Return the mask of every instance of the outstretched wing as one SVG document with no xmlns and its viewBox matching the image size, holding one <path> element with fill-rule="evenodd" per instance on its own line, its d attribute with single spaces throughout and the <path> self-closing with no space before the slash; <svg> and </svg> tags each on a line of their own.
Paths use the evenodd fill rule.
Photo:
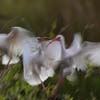
<svg viewBox="0 0 100 100">
<path fill-rule="evenodd" d="M 100 66 L 100 43 L 98 42 L 87 42 L 83 43 L 86 44 L 84 47 L 85 50 L 86 48 L 85 53 L 87 55 L 88 61 L 89 61 L 91 65 L 96 66 Z"/>
<path fill-rule="evenodd" d="M 24 41 L 25 41 L 30 38 L 30 36 L 31 32 L 21 27 L 12 27 L 11 30 L 8 35 L 4 34 L 0 35 L 1 37 L 1 44 L 7 47 L 4 48 L 8 48 L 7 49 L 6 53 L 7 51 L 7 55 L 4 55 L 2 58 L 2 63 L 4 64 L 8 64 L 9 61 L 12 57 L 12 59 L 9 64 L 13 64 L 18 62 L 19 60 L 18 56 L 21 56 L 24 48 Z"/>
<path fill-rule="evenodd" d="M 82 70 L 86 70 L 87 66 L 87 62 L 89 62 L 91 65 L 96 66 L 100 66 L 100 59 L 99 61 L 100 57 L 100 43 L 92 42 L 87 42 L 87 41 L 82 44 L 82 49 L 78 54 L 73 57 L 74 63 L 76 67 L 77 68 Z"/>
<path fill-rule="evenodd" d="M 41 82 L 43 82 L 49 77 L 53 77 L 51 76 L 55 73 L 54 72 L 51 68 L 47 68 L 45 67 L 41 64 L 39 64 L 39 62 L 40 58 L 39 59 L 38 55 L 40 56 L 42 55 L 40 55 L 39 54 L 40 47 L 40 43 L 39 45 L 37 41 L 35 43 L 31 44 L 26 44 L 25 46 L 25 50 L 23 50 L 23 61 L 24 69 L 23 67 L 24 71 L 24 78 L 29 84 L 33 86 L 36 85 L 41 84 Z"/>
<path fill-rule="evenodd" d="M 9 53 L 12 53 L 9 55 L 16 55 L 14 56 L 18 55 L 17 56 L 19 55 L 19 57 L 22 53 L 22 51 L 24 47 L 24 41 L 25 41 L 29 40 L 31 33 L 31 32 L 21 27 L 12 27 L 11 31 L 9 32 L 8 37 L 10 44 L 9 49 Z"/>
<path fill-rule="evenodd" d="M 74 39 L 71 45 L 67 50 L 66 48 L 66 53 L 68 57 L 70 57 L 76 55 L 82 48 L 82 38 L 80 34 L 75 34 Z"/>
</svg>

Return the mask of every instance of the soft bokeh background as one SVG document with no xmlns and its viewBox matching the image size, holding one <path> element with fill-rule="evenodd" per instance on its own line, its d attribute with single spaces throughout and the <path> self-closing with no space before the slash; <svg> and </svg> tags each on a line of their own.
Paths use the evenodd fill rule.
<svg viewBox="0 0 100 100">
<path fill-rule="evenodd" d="M 9 32 L 11 27 L 14 26 L 20 26 L 25 28 L 31 31 L 37 36 L 47 36 L 51 38 L 55 36 L 57 34 L 63 29 L 61 28 L 67 28 L 61 33 L 65 36 L 66 40 L 66 43 L 70 45 L 71 42 L 73 38 L 73 34 L 79 32 L 81 32 L 84 40 L 95 41 L 100 41 L 100 1 L 98 0 L 0 0 L 0 32 L 3 33 L 7 33 Z M 57 79 L 57 75 L 53 78 L 47 80 L 45 83 L 48 87 L 47 91 L 43 91 L 43 89 L 39 86 L 33 87 L 27 84 L 23 79 L 22 64 L 18 64 L 18 65 L 13 66 L 3 79 L 3 80 L 4 81 L 0 80 L 0 100 L 47 100 L 47 98 L 51 96 L 51 91 L 54 87 L 56 83 Z M 100 75 L 98 71 L 98 74 L 92 73 L 92 71 L 89 71 L 88 75 L 84 75 L 80 73 L 78 73 L 78 80 L 74 82 L 70 82 L 66 80 L 58 93 L 58 98 L 60 98 L 56 100 L 100 100 Z M 2 73 L 3 67 L 4 66 L 0 65 L 1 70 L 0 71 Z"/>
</svg>

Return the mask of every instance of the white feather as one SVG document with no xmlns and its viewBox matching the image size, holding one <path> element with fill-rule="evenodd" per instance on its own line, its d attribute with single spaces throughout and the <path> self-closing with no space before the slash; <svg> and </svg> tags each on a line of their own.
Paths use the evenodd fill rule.
<svg viewBox="0 0 100 100">
<path fill-rule="evenodd" d="M 4 53 L 8 56 L 1 57 L 3 58 L 2 61 L 3 59 L 2 63 L 5 64 L 7 64 L 8 60 L 12 58 L 10 65 L 11 64 L 14 63 L 12 64 L 19 62 L 17 60 L 19 59 L 18 56 L 21 56 L 23 51 L 22 51 L 24 47 L 24 42 L 23 41 L 28 39 L 29 37 L 30 39 L 30 33 L 32 33 L 27 30 L 23 28 L 19 27 L 12 27 L 11 32 L 10 30 L 9 34 L 0 34 L 0 48 L 3 52 L 4 50 Z"/>
<path fill-rule="evenodd" d="M 11 61 L 10 60 L 10 57 L 6 55 L 3 55 L 2 58 L 2 63 L 3 65 L 7 65 L 8 63 L 11 64 L 13 64 L 18 63 L 20 59 L 17 57 L 13 57 L 11 60 Z M 9 62 L 9 61 L 11 62 L 10 63 Z"/>
<path fill-rule="evenodd" d="M 41 80 L 43 83 L 48 77 L 52 77 L 54 74 L 54 68 L 53 70 L 54 65 L 54 61 L 56 60 L 58 60 L 53 57 L 51 56 L 55 56 L 51 53 L 53 52 L 51 51 L 52 52 L 48 51 L 53 49 L 53 46 L 47 47 L 47 45 L 45 45 L 43 50 L 40 50 L 43 48 L 41 47 L 43 44 L 37 42 L 37 41 L 35 42 L 32 44 L 31 45 L 29 41 L 29 43 L 27 42 L 24 48 L 26 49 L 24 50 L 23 51 L 23 57 L 24 73 L 24 78 L 29 84 L 34 86 L 35 85 L 41 84 Z M 54 59 L 51 60 L 51 58 L 54 58 Z M 48 43 L 47 41 L 46 44 Z M 31 42 L 31 39 L 30 40 Z M 35 50 L 32 50 L 33 49 Z"/>
<path fill-rule="evenodd" d="M 81 53 L 80 51 L 77 55 L 76 55 L 73 57 L 74 63 L 77 69 L 81 70 L 85 70 L 86 72 L 87 66 L 87 62 L 88 62 L 93 66 L 100 66 L 100 59 L 99 61 L 100 57 L 100 43 L 92 42 L 83 42 L 82 47 Z"/>
<path fill-rule="evenodd" d="M 81 48 L 82 49 L 81 45 L 82 41 L 81 35 L 79 34 L 75 34 L 74 36 L 74 40 L 72 42 L 71 46 L 67 49 L 66 50 L 67 57 L 70 57 L 76 55 L 79 51 L 80 53 Z"/>
<path fill-rule="evenodd" d="M 51 68 L 56 69 L 57 65 L 58 66 L 60 59 L 61 61 L 61 55 L 62 57 L 61 53 L 62 51 L 61 50 L 61 46 L 59 42 L 57 41 L 55 41 L 47 47 L 46 48 L 44 51 L 44 57 L 45 61 L 44 64 L 49 68 Z M 50 42 L 50 41 L 49 40 L 49 42 Z"/>
</svg>

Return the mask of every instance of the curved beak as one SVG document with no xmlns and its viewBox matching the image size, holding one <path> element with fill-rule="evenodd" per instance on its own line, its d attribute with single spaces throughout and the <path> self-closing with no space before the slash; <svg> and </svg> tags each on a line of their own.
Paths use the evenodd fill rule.
<svg viewBox="0 0 100 100">
<path fill-rule="evenodd" d="M 56 37 L 54 38 L 49 42 L 47 46 L 48 46 L 54 42 L 55 41 L 60 41 L 60 37 Z"/>
</svg>

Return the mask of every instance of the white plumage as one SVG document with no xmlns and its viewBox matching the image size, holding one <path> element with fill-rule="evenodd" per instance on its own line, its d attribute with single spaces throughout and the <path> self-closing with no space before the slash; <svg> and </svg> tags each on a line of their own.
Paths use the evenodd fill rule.
<svg viewBox="0 0 100 100">
<path fill-rule="evenodd" d="M 99 62 L 100 56 L 100 43 L 87 42 L 83 42 L 82 44 L 82 39 L 80 35 L 79 34 L 75 34 L 74 39 L 70 47 L 66 49 L 65 45 L 65 41 L 63 36 L 61 35 L 55 36 L 57 37 L 52 40 L 39 42 L 37 38 L 35 37 L 31 37 L 31 32 L 23 28 L 19 27 L 13 27 L 9 33 L 10 34 L 0 34 L 0 51 L 1 49 L 4 53 L 4 55 L 2 57 L 2 64 L 3 64 L 7 65 L 10 59 L 11 59 L 10 63 L 8 64 L 14 64 L 19 62 L 21 55 L 23 58 L 23 67 L 24 79 L 32 86 L 40 84 L 50 77 L 53 77 L 55 71 L 60 63 L 64 63 L 65 64 L 63 68 L 64 68 L 63 73 L 67 75 L 67 77 L 69 80 L 73 80 L 76 76 L 75 75 L 75 71 L 76 67 L 78 70 L 85 70 L 86 72 L 87 66 L 87 62 L 94 66 L 100 66 L 100 60 Z M 71 62 L 70 60 L 71 58 Z"/>
<path fill-rule="evenodd" d="M 80 35 L 76 35 L 75 34 L 74 39 L 71 46 L 67 49 L 65 48 L 64 37 L 60 35 L 61 36 L 57 36 L 54 40 L 56 40 L 60 41 L 61 45 L 63 49 L 62 48 L 63 54 L 62 52 L 63 58 L 69 58 L 71 57 L 73 61 L 71 62 L 73 66 L 72 68 L 85 71 L 87 70 L 87 63 L 89 63 L 93 66 L 100 66 L 100 43 L 94 42 L 90 42 L 86 41 L 82 43 L 82 40 Z"/>
<path fill-rule="evenodd" d="M 30 33 L 32 33 L 27 30 L 23 28 L 19 27 L 12 27 L 11 32 L 10 30 L 9 34 L 0 34 L 0 49 L 3 50 L 6 55 L 4 55 L 2 61 L 3 59 L 2 63 L 6 65 L 6 63 L 7 65 L 9 61 L 11 58 L 10 64 L 17 63 L 19 60 L 19 58 L 17 57 L 21 56 L 23 51 L 22 52 L 24 45 L 23 41 L 26 40 L 28 39 L 26 38 L 30 38 Z"/>
<path fill-rule="evenodd" d="M 61 48 L 59 44 L 56 44 L 59 42 L 55 42 L 51 44 L 53 45 L 47 46 L 49 42 L 50 41 L 41 42 L 40 44 L 36 39 L 36 42 L 33 42 L 33 45 L 28 45 L 30 44 L 26 43 L 24 48 L 26 49 L 22 51 L 24 51 L 23 53 L 23 57 L 24 73 L 24 77 L 27 82 L 32 85 L 37 85 L 42 83 L 40 82 L 44 82 L 48 77 L 52 77 L 54 74 L 54 70 L 56 66 L 57 66 L 59 62 L 56 62 L 60 59 L 60 55 L 61 51 L 60 50 Z M 57 50 L 58 48 L 58 51 L 54 52 L 55 48 Z M 31 38 L 30 40 L 32 40 Z M 33 49 L 35 50 L 32 50 Z"/>
<path fill-rule="evenodd" d="M 2 56 L 2 63 L 3 65 L 7 65 L 8 63 L 9 62 L 9 64 L 14 64 L 18 63 L 20 59 L 18 58 L 20 57 L 16 57 L 14 56 L 10 62 L 9 61 L 10 59 L 10 57 L 5 54 L 5 55 Z"/>
<path fill-rule="evenodd" d="M 31 85 L 36 85 L 41 84 L 41 82 L 45 81 L 48 77 L 52 77 L 54 74 L 54 69 L 58 62 L 55 61 L 60 58 L 60 56 L 59 58 L 61 52 L 60 51 L 60 45 L 55 42 L 51 45 L 49 47 L 47 46 L 49 41 L 41 42 L 40 43 L 36 37 L 32 37 L 30 36 L 31 32 L 23 28 L 19 27 L 13 27 L 10 32 L 9 34 L 0 34 L 0 47 L 4 52 L 5 50 L 5 54 L 2 58 L 2 63 L 6 65 L 7 65 L 10 59 L 11 59 L 10 63 L 8 64 L 13 64 L 18 62 L 20 60 L 19 58 L 22 54 L 23 60 L 23 65 L 24 75 L 24 79 Z M 54 52 L 55 49 L 58 49 L 58 51 Z"/>
<path fill-rule="evenodd" d="M 56 36 L 49 44 L 52 44 L 54 40 L 55 41 L 59 41 L 59 42 L 61 46 L 61 62 L 59 62 L 63 64 L 63 69 L 64 67 L 63 72 L 64 73 L 62 74 L 67 75 L 67 77 L 69 80 L 73 80 L 75 77 L 74 73 L 75 75 L 75 67 L 74 69 L 75 65 L 73 63 L 73 56 L 77 55 L 78 53 L 79 52 L 80 52 L 82 48 L 81 49 L 81 44 L 82 40 L 80 35 L 79 34 L 75 34 L 74 39 L 71 45 L 68 49 L 66 49 L 65 44 L 64 37 L 61 35 Z M 70 60 L 71 58 L 71 62 Z"/>
<path fill-rule="evenodd" d="M 81 44 L 82 45 L 82 49 L 78 54 L 73 57 L 74 62 L 75 66 L 75 68 L 79 69 L 80 70 L 85 70 L 86 72 L 87 67 L 87 63 L 89 63 L 93 66 L 100 66 L 100 43 L 92 42 L 88 42 L 86 41 Z"/>
</svg>

